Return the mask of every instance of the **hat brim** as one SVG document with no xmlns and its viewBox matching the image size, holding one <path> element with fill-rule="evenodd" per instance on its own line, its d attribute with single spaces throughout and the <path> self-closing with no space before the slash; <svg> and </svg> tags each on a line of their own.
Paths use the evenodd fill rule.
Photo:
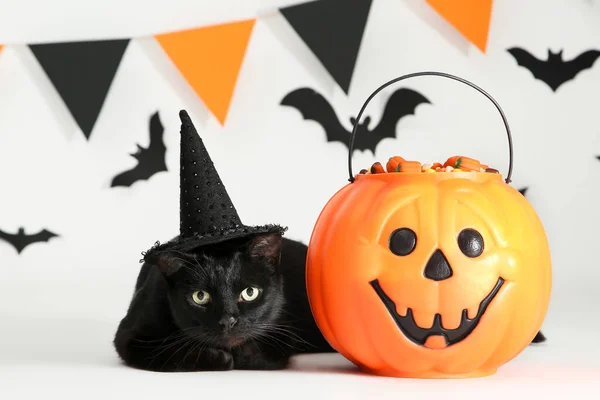
<svg viewBox="0 0 600 400">
<path fill-rule="evenodd" d="M 219 244 L 231 240 L 258 235 L 276 233 L 283 235 L 288 228 L 279 225 L 271 224 L 272 225 L 254 226 L 242 226 L 237 228 L 224 231 L 220 231 L 210 234 L 195 235 L 180 240 L 178 236 L 163 244 L 156 243 L 151 249 L 144 253 L 144 261 L 153 253 L 167 251 L 189 252 L 205 246 Z"/>
</svg>

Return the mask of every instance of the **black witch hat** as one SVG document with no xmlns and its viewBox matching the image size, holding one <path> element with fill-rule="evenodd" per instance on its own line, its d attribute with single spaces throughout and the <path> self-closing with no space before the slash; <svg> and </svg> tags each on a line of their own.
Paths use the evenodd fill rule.
<svg viewBox="0 0 600 400">
<path fill-rule="evenodd" d="M 288 229 L 274 224 L 259 226 L 247 226 L 243 224 L 209 155 L 188 114 L 185 110 L 181 110 L 179 114 L 181 121 L 180 163 L 180 234 L 176 241 L 178 250 L 188 250 L 202 246 L 258 234 L 275 233 L 283 234 Z M 164 247 L 171 247 L 168 242 Z"/>
</svg>

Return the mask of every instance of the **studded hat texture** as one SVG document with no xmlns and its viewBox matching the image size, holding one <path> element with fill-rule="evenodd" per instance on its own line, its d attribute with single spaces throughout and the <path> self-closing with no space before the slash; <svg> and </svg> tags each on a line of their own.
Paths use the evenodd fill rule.
<svg viewBox="0 0 600 400">
<path fill-rule="evenodd" d="M 180 237 L 186 237 L 216 233 L 223 230 L 238 229 L 243 226 L 235 208 L 203 143 L 186 111 L 180 111 L 181 127 L 180 158 Z"/>
<path fill-rule="evenodd" d="M 202 140 L 198 134 L 188 114 L 184 109 L 179 112 L 181 123 L 180 162 L 180 233 L 179 238 L 163 245 L 156 244 L 153 250 L 166 250 L 177 242 L 177 250 L 188 251 L 201 246 L 252 235 L 270 233 L 278 233 L 282 234 L 288 229 L 278 225 L 272 224 L 260 226 L 247 226 L 243 224 L 235 208 Z"/>
</svg>

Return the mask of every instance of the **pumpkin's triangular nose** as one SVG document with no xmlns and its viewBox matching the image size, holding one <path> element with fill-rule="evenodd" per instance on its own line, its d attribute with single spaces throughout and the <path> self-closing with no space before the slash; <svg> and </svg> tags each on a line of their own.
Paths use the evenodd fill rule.
<svg viewBox="0 0 600 400">
<path fill-rule="evenodd" d="M 453 272 L 445 256 L 441 250 L 437 249 L 430 258 L 425 268 L 424 274 L 427 278 L 435 281 L 439 281 L 447 279 L 452 276 Z"/>
</svg>

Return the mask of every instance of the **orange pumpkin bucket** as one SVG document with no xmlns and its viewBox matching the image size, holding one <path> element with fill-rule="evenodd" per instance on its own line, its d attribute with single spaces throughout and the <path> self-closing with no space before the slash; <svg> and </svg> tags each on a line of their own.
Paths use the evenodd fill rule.
<svg viewBox="0 0 600 400">
<path fill-rule="evenodd" d="M 526 348 L 539 330 L 548 309 L 551 287 L 551 261 L 549 247 L 542 223 L 528 201 L 509 184 L 513 163 L 512 139 L 507 119 L 497 102 L 481 88 L 459 77 L 439 72 L 419 72 L 394 79 L 381 86 L 367 100 L 358 114 L 350 140 L 348 163 L 350 182 L 332 197 L 321 212 L 310 238 L 307 262 L 307 288 L 311 308 L 319 328 L 333 348 L 368 373 L 386 376 L 417 378 L 464 378 L 490 375 Z M 441 76 L 464 83 L 477 90 L 494 103 L 504 122 L 508 136 L 510 160 L 507 178 L 472 159 L 457 157 L 435 167 L 435 174 L 410 168 L 402 173 L 403 157 L 391 158 L 387 166 L 379 165 L 376 171 L 365 171 L 353 176 L 351 163 L 354 138 L 360 118 L 371 99 L 387 86 L 407 78 L 424 75 Z M 454 168 L 458 163 L 464 163 L 466 169 Z"/>
</svg>

